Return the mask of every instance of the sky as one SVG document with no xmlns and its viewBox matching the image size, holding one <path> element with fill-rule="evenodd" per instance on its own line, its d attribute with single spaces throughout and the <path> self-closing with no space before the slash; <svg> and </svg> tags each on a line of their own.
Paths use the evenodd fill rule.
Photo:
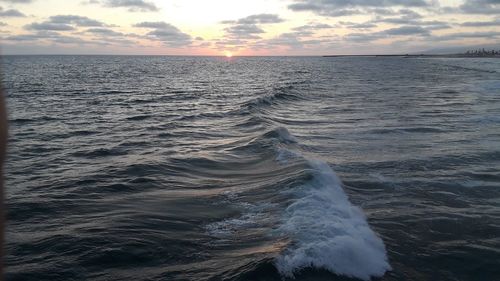
<svg viewBox="0 0 500 281">
<path fill-rule="evenodd" d="M 429 52 L 451 52 L 479 46 L 492 47 L 500 46 L 500 0 L 163 0 L 0 0 L 0 52 L 4 54 L 125 54 L 148 55 L 309 55 L 386 54 L 399 54 Z"/>
</svg>

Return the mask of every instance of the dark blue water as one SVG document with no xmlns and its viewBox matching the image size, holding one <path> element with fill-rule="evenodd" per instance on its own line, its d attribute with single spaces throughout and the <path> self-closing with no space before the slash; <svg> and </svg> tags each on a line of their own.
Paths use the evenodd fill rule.
<svg viewBox="0 0 500 281">
<path fill-rule="evenodd" d="M 342 280 L 378 278 L 382 280 L 500 280 L 500 59 L 320 58 L 235 58 L 84 56 L 8 56 L 3 58 L 4 81 L 10 114 L 10 143 L 6 177 L 8 216 L 6 255 L 7 280 L 284 280 Z"/>
</svg>

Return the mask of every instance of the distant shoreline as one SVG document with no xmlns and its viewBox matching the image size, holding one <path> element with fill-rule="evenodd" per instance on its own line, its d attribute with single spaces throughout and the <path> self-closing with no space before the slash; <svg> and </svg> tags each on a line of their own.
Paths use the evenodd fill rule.
<svg viewBox="0 0 500 281">
<path fill-rule="evenodd" d="M 500 57 L 500 56 L 497 55 L 493 56 L 478 56 L 463 54 L 388 54 L 384 55 L 325 55 L 321 57 L 393 57 L 414 58 L 422 57 L 431 58 L 495 58 L 499 59 Z"/>
</svg>

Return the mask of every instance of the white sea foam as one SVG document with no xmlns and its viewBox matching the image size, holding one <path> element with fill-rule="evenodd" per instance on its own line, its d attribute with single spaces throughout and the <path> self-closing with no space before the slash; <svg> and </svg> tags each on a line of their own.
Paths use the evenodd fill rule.
<svg viewBox="0 0 500 281">
<path fill-rule="evenodd" d="M 326 163 L 318 161 L 309 161 L 315 175 L 309 182 L 290 191 L 294 199 L 284 212 L 283 223 L 278 229 L 279 233 L 293 239 L 293 243 L 276 260 L 277 267 L 282 275 L 293 277 L 294 273 L 306 267 L 312 267 L 325 269 L 337 274 L 367 280 L 374 276 L 382 276 L 390 267 L 383 242 L 370 228 L 362 210 L 352 205 L 342 188 L 341 183 L 331 168 Z"/>
</svg>

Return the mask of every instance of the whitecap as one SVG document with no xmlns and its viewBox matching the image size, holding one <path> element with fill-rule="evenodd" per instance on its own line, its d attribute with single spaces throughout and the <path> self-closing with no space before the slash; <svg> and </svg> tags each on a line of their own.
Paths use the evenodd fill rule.
<svg viewBox="0 0 500 281">
<path fill-rule="evenodd" d="M 383 276 L 385 272 L 391 269 L 388 260 L 384 243 L 370 227 L 362 210 L 350 203 L 346 194 L 341 186 L 341 182 L 327 163 L 319 161 L 309 161 L 310 165 L 313 170 L 313 178 L 308 182 L 289 191 L 293 199 L 284 212 L 281 226 L 276 230 L 279 234 L 291 238 L 293 242 L 276 260 L 276 266 L 281 274 L 288 277 L 293 277 L 296 272 L 308 267 L 323 268 L 336 274 L 368 280 L 372 277 Z"/>
</svg>

